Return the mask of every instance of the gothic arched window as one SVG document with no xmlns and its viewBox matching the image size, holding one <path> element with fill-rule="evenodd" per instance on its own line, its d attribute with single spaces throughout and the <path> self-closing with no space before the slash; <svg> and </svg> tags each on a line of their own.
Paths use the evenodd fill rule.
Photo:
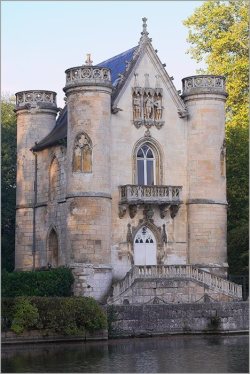
<svg viewBox="0 0 250 374">
<path fill-rule="evenodd" d="M 91 173 L 92 171 L 92 143 L 90 139 L 86 134 L 82 133 L 77 136 L 75 140 L 73 158 L 73 172 L 78 172 Z"/>
<path fill-rule="evenodd" d="M 47 249 L 48 253 L 47 258 L 48 265 L 52 266 L 53 267 L 57 267 L 58 265 L 58 236 L 54 228 L 52 228 L 48 236 Z"/>
<path fill-rule="evenodd" d="M 60 191 L 60 168 L 59 163 L 56 157 L 54 157 L 51 163 L 49 171 L 49 197 L 50 201 L 56 200 L 57 196 L 58 196 Z"/>
<path fill-rule="evenodd" d="M 149 145 L 145 144 L 144 144 L 138 149 L 136 159 L 137 157 L 137 181 L 138 185 L 155 185 L 155 156 L 153 151 Z"/>
</svg>

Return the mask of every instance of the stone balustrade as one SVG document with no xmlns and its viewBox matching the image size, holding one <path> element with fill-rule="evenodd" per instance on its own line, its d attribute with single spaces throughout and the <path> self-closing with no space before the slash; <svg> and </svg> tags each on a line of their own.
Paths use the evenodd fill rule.
<svg viewBox="0 0 250 374">
<path fill-rule="evenodd" d="M 111 87 L 111 74 L 110 69 L 106 68 L 91 66 L 79 66 L 81 67 L 76 67 L 70 68 L 65 71 L 66 75 L 66 84 L 65 88 L 66 88 L 73 86 L 86 84 L 85 85 L 91 84 L 92 86 L 93 84 L 100 85 L 110 85 Z"/>
<path fill-rule="evenodd" d="M 180 186 L 166 186 L 162 185 L 160 186 L 154 185 L 156 186 L 138 185 L 126 185 L 122 186 L 119 186 L 120 194 L 120 204 L 131 204 L 135 203 L 137 204 L 141 202 L 146 203 L 153 203 L 157 204 L 170 203 L 180 203 L 181 199 L 182 187 Z"/>
<path fill-rule="evenodd" d="M 113 298 L 117 297 L 129 288 L 133 283 L 137 279 L 152 279 L 156 278 L 163 279 L 177 279 L 194 280 L 200 282 L 214 290 L 230 296 L 242 299 L 242 286 L 229 281 L 196 267 L 192 265 L 149 265 L 145 266 L 134 266 L 126 275 L 124 279 L 116 283 L 113 287 Z"/>
<path fill-rule="evenodd" d="M 31 90 L 27 91 L 23 91 L 16 93 L 16 108 L 22 107 L 26 105 L 27 104 L 35 105 L 35 106 L 39 103 L 49 104 L 49 105 L 53 107 L 57 107 L 56 98 L 56 93 L 52 91 L 36 90 Z"/>
<path fill-rule="evenodd" d="M 221 76 L 209 75 L 200 75 L 196 76 L 192 76 L 188 77 L 182 79 L 182 96 L 184 97 L 191 94 L 202 93 L 217 93 L 227 95 L 225 91 L 225 77 Z"/>
</svg>

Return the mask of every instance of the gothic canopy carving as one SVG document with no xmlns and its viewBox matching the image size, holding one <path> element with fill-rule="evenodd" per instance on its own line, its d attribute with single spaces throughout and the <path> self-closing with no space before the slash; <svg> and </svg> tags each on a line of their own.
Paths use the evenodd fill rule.
<svg viewBox="0 0 250 374">
<path fill-rule="evenodd" d="M 134 125 L 138 128 L 144 125 L 147 129 L 154 125 L 158 130 L 163 126 L 164 122 L 162 119 L 163 106 L 162 105 L 162 98 L 163 92 L 162 88 L 157 87 L 158 85 L 158 76 L 156 76 L 156 88 L 149 88 L 149 75 L 145 73 L 145 87 L 140 87 L 137 83 L 137 74 L 135 74 L 135 81 L 134 86 L 132 89 L 133 120 Z"/>
</svg>

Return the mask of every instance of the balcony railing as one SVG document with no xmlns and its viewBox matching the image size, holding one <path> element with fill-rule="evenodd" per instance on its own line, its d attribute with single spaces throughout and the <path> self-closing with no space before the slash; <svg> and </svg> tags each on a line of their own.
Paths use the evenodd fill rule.
<svg viewBox="0 0 250 374">
<path fill-rule="evenodd" d="M 122 186 L 119 186 L 120 194 L 120 204 L 133 204 L 144 203 L 165 204 L 167 203 L 178 204 L 181 202 L 182 196 L 181 197 L 182 190 L 182 186 L 168 186 L 160 185 L 162 186 L 157 185 L 153 186 L 141 185 L 126 185 Z"/>
</svg>

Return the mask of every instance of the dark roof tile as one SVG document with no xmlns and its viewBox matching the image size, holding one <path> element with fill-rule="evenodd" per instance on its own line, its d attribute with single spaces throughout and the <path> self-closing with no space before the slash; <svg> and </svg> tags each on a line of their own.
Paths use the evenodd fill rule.
<svg viewBox="0 0 250 374">
<path fill-rule="evenodd" d="M 56 124 L 52 131 L 43 139 L 35 145 L 32 149 L 34 151 L 40 151 L 48 147 L 59 144 L 65 139 L 67 138 L 67 105 L 65 105 L 56 122 Z M 120 77 L 119 74 L 125 74 L 127 65 L 127 62 L 129 62 L 133 59 L 133 55 L 137 47 L 134 47 L 122 53 L 100 63 L 95 66 L 106 67 L 111 69 L 111 80 L 115 90 L 120 81 Z M 119 91 L 119 86 L 117 90 L 114 91 Z"/>
</svg>

